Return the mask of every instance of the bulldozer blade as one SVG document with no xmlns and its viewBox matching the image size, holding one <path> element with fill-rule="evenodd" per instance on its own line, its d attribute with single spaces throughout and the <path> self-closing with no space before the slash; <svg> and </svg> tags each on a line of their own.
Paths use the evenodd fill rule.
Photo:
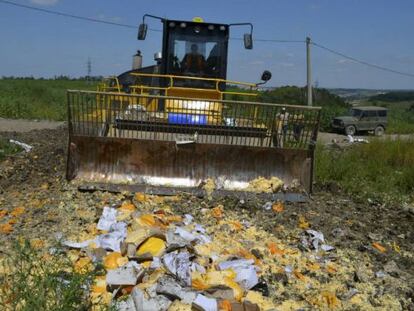
<svg viewBox="0 0 414 311">
<path fill-rule="evenodd" d="M 242 198 L 258 196 L 287 200 L 302 200 L 300 194 L 312 192 L 314 149 L 320 117 L 320 107 L 288 106 L 264 103 L 218 100 L 204 100 L 163 96 L 98 92 L 68 91 L 69 139 L 67 170 L 67 179 L 76 182 L 83 190 L 142 191 L 155 194 L 175 194 L 179 192 L 188 192 L 198 196 L 212 195 L 219 196 L 234 194 Z M 274 181 L 274 176 L 283 181 L 285 187 L 281 193 L 249 193 L 249 191 L 268 192 L 249 187 L 260 178 Z M 167 106 L 161 111 L 157 108 L 160 102 Z"/>
<path fill-rule="evenodd" d="M 207 180 L 212 180 L 216 186 L 224 182 L 228 185 L 241 185 L 246 184 L 260 177 L 268 179 L 277 176 L 287 185 L 298 181 L 306 192 L 311 192 L 312 170 L 313 156 L 309 151 L 284 149 L 212 144 L 195 144 L 178 145 L 174 142 L 98 137 L 85 137 L 79 136 L 71 138 L 67 173 L 68 179 L 79 181 L 82 185 L 89 184 L 89 189 L 94 189 L 109 190 L 129 190 L 150 192 L 156 194 L 174 194 L 180 191 L 191 192 L 199 196 L 206 195 L 203 185 Z M 230 193 L 228 188 L 213 194 L 222 195 Z"/>
</svg>

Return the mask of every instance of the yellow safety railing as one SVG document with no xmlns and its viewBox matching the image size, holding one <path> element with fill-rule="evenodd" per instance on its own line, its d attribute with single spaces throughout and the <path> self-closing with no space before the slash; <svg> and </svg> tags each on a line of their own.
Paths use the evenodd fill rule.
<svg viewBox="0 0 414 311">
<path fill-rule="evenodd" d="M 108 92 L 113 91 L 121 92 L 121 86 L 117 77 L 115 76 L 110 76 L 106 78 L 105 78 L 103 82 L 102 83 L 98 85 L 98 91 Z M 110 86 L 104 81 L 111 80 L 115 81 L 115 86 Z"/>
<path fill-rule="evenodd" d="M 225 84 L 239 85 L 243 86 L 248 87 L 252 90 L 256 88 L 256 84 L 222 79 L 212 78 L 207 78 L 188 76 L 169 75 L 161 74 L 137 73 L 131 73 L 131 75 L 140 77 L 144 77 L 163 78 L 169 79 L 170 84 L 166 87 L 156 87 L 152 86 L 136 85 L 130 86 L 131 89 L 141 89 L 141 93 L 143 89 L 155 89 L 167 91 L 173 88 L 193 90 L 202 91 L 208 91 L 217 92 L 221 94 L 221 95 L 226 94 L 248 96 L 256 97 L 255 96 L 259 95 L 255 93 L 251 93 L 228 91 L 220 91 L 220 85 L 224 83 Z M 207 81 L 215 82 L 215 89 L 206 89 L 186 87 L 181 87 L 174 86 L 174 79 L 190 80 Z"/>
</svg>

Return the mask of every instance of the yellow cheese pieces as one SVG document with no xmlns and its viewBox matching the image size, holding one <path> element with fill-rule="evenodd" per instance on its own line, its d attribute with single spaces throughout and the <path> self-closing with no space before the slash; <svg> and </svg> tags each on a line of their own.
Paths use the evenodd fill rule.
<svg viewBox="0 0 414 311">
<path fill-rule="evenodd" d="M 25 210 L 24 207 L 17 207 L 9 214 L 15 217 L 17 217 L 23 214 Z"/>
<path fill-rule="evenodd" d="M 323 291 L 321 294 L 324 301 L 327 305 L 329 309 L 335 309 L 339 307 L 340 306 L 340 302 L 335 293 L 328 291 Z"/>
<path fill-rule="evenodd" d="M 230 269 L 222 271 L 210 271 L 205 274 L 201 274 L 197 272 L 192 272 L 192 287 L 198 290 L 204 290 L 213 287 L 217 286 L 224 285 L 232 289 L 233 289 L 234 296 L 236 300 L 240 301 L 243 296 L 244 292 L 238 283 L 233 280 L 236 276 L 234 271 Z"/>
<path fill-rule="evenodd" d="M 9 223 L 5 223 L 7 224 L 1 224 L 0 227 L 0 233 L 8 234 L 12 232 L 13 230 L 13 228 L 11 224 Z"/>
<path fill-rule="evenodd" d="M 299 228 L 304 229 L 304 230 L 309 228 L 310 226 L 309 222 L 307 222 L 305 217 L 302 215 L 299 216 L 298 226 Z"/>
<path fill-rule="evenodd" d="M 139 229 L 138 229 L 128 233 L 126 240 L 125 238 L 125 243 L 132 243 L 136 245 L 138 245 L 145 241 L 145 239 L 149 236 L 150 232 L 151 231 L 147 228 L 141 228 Z"/>
<path fill-rule="evenodd" d="M 118 216 L 116 217 L 118 221 L 123 221 L 129 219 L 133 212 L 135 212 L 136 208 L 132 203 L 126 203 L 124 202 L 118 209 Z"/>
<path fill-rule="evenodd" d="M 386 252 L 386 248 L 379 243 L 378 242 L 374 242 L 373 244 L 372 242 L 372 246 L 379 251 L 379 252 L 384 253 Z"/>
<path fill-rule="evenodd" d="M 101 293 L 106 292 L 106 276 L 96 276 L 94 280 L 94 282 L 91 288 L 91 291 L 94 293 Z"/>
<path fill-rule="evenodd" d="M 246 189 L 247 191 L 261 193 L 268 193 L 277 192 L 283 185 L 283 181 L 276 177 L 271 177 L 273 178 L 268 179 L 261 177 L 258 178 L 251 181 Z"/>
<path fill-rule="evenodd" d="M 115 269 L 128 263 L 128 259 L 127 257 L 123 257 L 119 252 L 113 252 L 104 257 L 103 262 L 105 269 L 109 270 L 111 269 Z"/>
<path fill-rule="evenodd" d="M 150 214 L 145 214 L 136 219 L 136 223 L 141 226 L 151 227 L 156 225 L 156 220 L 154 216 Z"/>
<path fill-rule="evenodd" d="M 93 268 L 93 266 L 90 258 L 88 257 L 82 257 L 78 259 L 74 266 L 75 271 L 82 274 L 92 270 Z"/>
<path fill-rule="evenodd" d="M 147 201 L 147 198 L 145 194 L 143 193 L 137 192 L 139 193 L 136 193 L 134 197 L 136 201 L 142 203 Z"/>
<path fill-rule="evenodd" d="M 284 211 L 284 204 L 282 202 L 278 202 L 272 205 L 272 210 L 277 213 L 280 213 Z"/>
<path fill-rule="evenodd" d="M 223 213 L 224 209 L 223 205 L 218 205 L 218 206 L 212 209 L 211 212 L 212 217 L 217 218 L 215 219 L 219 219 L 223 217 Z"/>
<path fill-rule="evenodd" d="M 148 253 L 152 255 L 153 256 L 158 256 L 162 255 L 166 248 L 166 246 L 165 241 L 159 238 L 155 237 L 150 237 L 138 248 L 137 253 L 138 256 L 141 255 Z"/>
<path fill-rule="evenodd" d="M 248 291 L 247 295 L 246 296 L 243 300 L 244 301 L 248 301 L 259 306 L 260 310 L 273 310 L 274 308 L 274 306 L 271 300 L 271 299 L 262 296 L 262 294 L 256 291 Z"/>
</svg>

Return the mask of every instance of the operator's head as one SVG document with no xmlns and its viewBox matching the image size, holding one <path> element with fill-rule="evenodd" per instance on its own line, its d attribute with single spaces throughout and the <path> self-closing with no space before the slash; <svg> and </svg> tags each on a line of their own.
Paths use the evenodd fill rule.
<svg viewBox="0 0 414 311">
<path fill-rule="evenodd" d="M 195 54 L 198 52 L 198 45 L 196 44 L 192 44 L 191 47 L 191 51 L 194 55 Z"/>
</svg>

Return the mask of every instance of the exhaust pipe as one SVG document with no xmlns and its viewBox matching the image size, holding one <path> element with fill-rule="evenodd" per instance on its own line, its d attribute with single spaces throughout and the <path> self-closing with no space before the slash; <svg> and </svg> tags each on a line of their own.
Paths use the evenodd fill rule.
<svg viewBox="0 0 414 311">
<path fill-rule="evenodd" d="M 142 68 L 142 55 L 140 50 L 138 50 L 136 54 L 133 57 L 132 69 L 135 70 Z"/>
</svg>

